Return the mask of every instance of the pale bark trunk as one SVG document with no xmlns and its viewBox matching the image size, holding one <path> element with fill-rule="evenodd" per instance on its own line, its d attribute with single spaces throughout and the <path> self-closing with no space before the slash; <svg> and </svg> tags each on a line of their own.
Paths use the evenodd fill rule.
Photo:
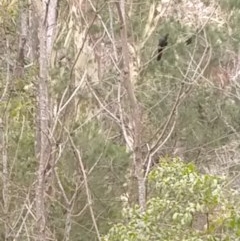
<svg viewBox="0 0 240 241">
<path fill-rule="evenodd" d="M 46 240 L 45 228 L 46 228 L 45 203 L 45 189 L 44 191 L 45 183 L 45 168 L 47 164 L 49 157 L 49 148 L 50 144 L 49 139 L 49 114 L 48 91 L 48 61 L 47 54 L 46 39 L 47 29 L 42 17 L 41 25 L 40 23 L 39 30 L 40 51 L 39 54 L 39 76 L 37 94 L 37 112 L 37 123 L 38 139 L 37 139 L 39 151 L 37 154 L 39 165 L 37 177 L 36 198 L 36 213 L 38 225 L 38 236 L 37 240 L 42 241 Z"/>
<path fill-rule="evenodd" d="M 2 194 L 3 204 L 2 202 L 4 216 L 6 217 L 4 225 L 4 234 L 5 240 L 7 240 L 10 232 L 11 232 L 9 223 L 9 205 L 10 201 L 9 190 L 9 170 L 8 149 L 7 150 L 8 143 L 8 115 L 6 110 L 1 117 L 0 120 L 0 150 L 1 154 L 2 174 Z M 12 80 L 10 72 L 10 66 L 11 65 L 7 64 L 7 72 L 5 85 L 5 89 L 2 95 L 1 100 L 2 101 L 8 99 L 6 103 L 8 103 L 9 100 L 11 96 L 9 93 L 9 87 L 12 83 Z M 7 55 L 10 55 L 10 51 L 9 53 L 10 48 L 8 40 L 6 40 L 7 51 Z M 5 107 L 7 110 L 8 104 Z"/>
<path fill-rule="evenodd" d="M 128 102 L 130 106 L 130 116 L 132 131 L 133 144 L 132 148 L 133 154 L 133 174 L 137 180 L 137 184 L 138 202 L 142 210 L 146 209 L 145 208 L 146 198 L 146 190 L 144 174 L 143 163 L 143 157 L 141 151 L 141 132 L 142 128 L 141 123 L 141 113 L 139 103 L 138 104 L 134 91 L 134 87 L 130 75 L 130 65 L 128 44 L 127 31 L 127 26 L 125 12 L 125 0 L 121 0 L 116 3 L 121 25 L 121 39 L 123 56 L 123 60 L 122 81 L 124 86 L 127 92 L 128 98 Z M 129 185 L 134 185 L 133 183 Z"/>
<path fill-rule="evenodd" d="M 6 124 L 7 122 L 0 119 L 0 146 L 1 156 L 2 162 L 1 160 L 2 166 L 2 188 L 3 206 L 3 210 L 5 217 L 8 217 L 9 197 L 9 179 L 8 160 L 6 142 L 6 134 L 4 131 L 5 128 L 7 131 Z M 4 231 L 5 235 L 5 239 L 7 239 L 9 231 L 8 220 L 5 220 Z"/>
<path fill-rule="evenodd" d="M 52 0 L 50 1 L 49 2 L 47 16 L 47 51 L 48 56 L 50 59 L 50 56 L 52 49 L 54 38 L 56 28 L 57 12 L 57 8 L 58 0 Z"/>
<path fill-rule="evenodd" d="M 56 14 L 54 15 L 56 11 L 57 5 L 57 0 L 50 1 L 41 3 L 37 1 L 34 2 L 35 6 L 37 10 L 39 21 L 38 25 L 39 27 L 38 31 L 39 43 L 39 76 L 37 86 L 37 136 L 36 134 L 37 142 L 37 157 L 39 164 L 37 176 L 36 197 L 36 206 L 37 228 L 37 241 L 46 241 L 46 218 L 47 218 L 45 202 L 46 180 L 46 168 L 49 164 L 51 152 L 51 138 L 49 133 L 50 121 L 49 94 L 49 89 L 48 85 L 49 79 L 48 72 L 49 62 L 49 58 L 51 53 L 53 37 L 54 28 L 56 23 Z"/>
<path fill-rule="evenodd" d="M 39 42 L 38 35 L 39 21 L 38 16 L 37 9 L 33 7 L 32 9 L 29 9 L 29 18 L 30 36 L 30 56 L 32 60 L 33 63 L 36 63 L 38 59 L 39 55 L 38 50 Z"/>
<path fill-rule="evenodd" d="M 19 43 L 18 52 L 17 56 L 15 69 L 14 74 L 14 76 L 18 78 L 22 78 L 24 74 L 25 55 L 25 46 L 27 41 L 28 23 L 28 18 L 27 9 L 22 7 L 20 19 L 20 28 Z"/>
</svg>

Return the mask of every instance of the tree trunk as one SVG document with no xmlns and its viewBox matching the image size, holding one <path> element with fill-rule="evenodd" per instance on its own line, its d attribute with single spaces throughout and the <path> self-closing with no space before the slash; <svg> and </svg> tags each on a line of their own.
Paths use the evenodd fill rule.
<svg viewBox="0 0 240 241">
<path fill-rule="evenodd" d="M 130 107 L 130 113 L 129 113 L 132 132 L 133 146 L 132 145 L 133 157 L 132 173 L 133 181 L 136 177 L 137 181 L 137 188 L 138 202 L 142 210 L 146 209 L 145 208 L 146 198 L 146 190 L 143 165 L 143 158 L 140 146 L 141 146 L 141 134 L 142 130 L 141 121 L 141 115 L 140 106 L 135 95 L 133 82 L 130 76 L 130 65 L 128 44 L 127 33 L 127 28 L 125 12 L 125 0 L 121 0 L 116 3 L 119 17 L 121 26 L 121 40 L 123 56 L 122 82 L 127 92 L 128 104 Z M 129 185 L 134 187 L 134 181 Z M 130 187 L 131 191 L 135 191 Z"/>
<path fill-rule="evenodd" d="M 47 217 L 45 204 L 46 178 L 46 169 L 48 165 L 50 160 L 51 150 L 51 139 L 49 131 L 50 123 L 49 93 L 49 88 L 48 84 L 49 80 L 49 75 L 48 71 L 49 67 L 49 58 L 51 53 L 53 38 L 54 29 L 56 22 L 56 16 L 57 0 L 49 0 L 51 1 L 41 3 L 37 1 L 34 2 L 34 6 L 37 10 L 37 14 L 39 21 L 38 25 L 39 51 L 39 73 L 37 85 L 37 112 L 36 121 L 37 129 L 36 140 L 37 144 L 36 145 L 37 149 L 36 153 L 39 164 L 37 176 L 36 197 L 36 206 L 37 228 L 37 241 L 46 241 L 46 221 Z"/>
</svg>

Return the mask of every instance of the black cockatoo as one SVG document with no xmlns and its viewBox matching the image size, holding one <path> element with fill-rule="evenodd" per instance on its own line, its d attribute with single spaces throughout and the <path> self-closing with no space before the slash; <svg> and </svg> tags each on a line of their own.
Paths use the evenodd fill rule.
<svg viewBox="0 0 240 241">
<path fill-rule="evenodd" d="M 190 37 L 185 41 L 186 45 L 190 45 L 191 44 L 193 40 L 193 36 Z"/>
<path fill-rule="evenodd" d="M 159 39 L 158 48 L 157 62 L 158 61 L 162 60 L 161 59 L 164 48 L 168 45 L 168 38 L 169 34 L 168 33 L 166 34 L 162 37 Z"/>
</svg>

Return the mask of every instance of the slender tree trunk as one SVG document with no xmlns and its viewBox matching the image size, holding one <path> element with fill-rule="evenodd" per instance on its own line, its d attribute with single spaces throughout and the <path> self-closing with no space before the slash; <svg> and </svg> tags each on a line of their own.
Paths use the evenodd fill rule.
<svg viewBox="0 0 240 241">
<path fill-rule="evenodd" d="M 6 143 L 6 134 L 4 130 L 4 129 L 7 130 L 6 125 L 7 127 L 7 122 L 0 119 L 0 145 L 2 169 L 2 187 L 3 207 L 3 211 L 5 215 L 5 217 L 8 217 L 9 197 L 9 176 L 8 163 L 8 159 Z M 9 226 L 8 220 L 5 220 L 4 231 L 4 235 L 6 240 L 8 238 L 9 228 L 8 224 Z"/>
<path fill-rule="evenodd" d="M 46 169 L 49 164 L 51 153 L 51 139 L 49 131 L 50 123 L 50 116 L 49 93 L 49 75 L 48 71 L 49 67 L 49 58 L 51 53 L 53 38 L 54 28 L 56 21 L 57 0 L 50 0 L 48 1 L 43 1 L 41 4 L 39 1 L 35 1 L 34 4 L 37 10 L 37 14 L 39 21 L 38 25 L 39 51 L 39 73 L 37 87 L 37 121 L 36 119 L 37 131 L 36 139 L 37 145 L 37 157 L 39 164 L 37 176 L 36 197 L 36 206 L 37 228 L 37 241 L 46 241 L 46 222 L 47 216 L 45 203 L 46 179 Z"/>
<path fill-rule="evenodd" d="M 39 44 L 38 34 L 39 22 L 37 9 L 33 7 L 29 9 L 29 18 L 30 42 L 29 47 L 30 45 L 30 56 L 32 60 L 33 63 L 37 63 L 39 56 L 38 48 Z"/>
<path fill-rule="evenodd" d="M 5 217 L 4 230 L 4 240 L 8 240 L 9 236 L 10 230 L 9 210 L 10 196 L 9 197 L 10 191 L 9 189 L 10 185 L 9 180 L 10 176 L 8 152 L 8 120 L 9 116 L 8 115 L 8 111 L 9 103 L 11 96 L 10 88 L 14 85 L 13 84 L 12 82 L 14 78 L 12 78 L 10 68 L 10 66 L 7 62 L 7 68 L 6 81 L 4 82 L 5 86 L 5 89 L 1 97 L 1 101 L 5 102 L 7 104 L 1 107 L 5 109 L 4 110 L 0 119 L 0 151 L 2 170 L 2 196 L 3 202 L 2 204 L 3 208 L 3 212 L 6 218 Z M 7 52 L 7 56 L 10 56 L 10 47 L 8 39 L 6 39 Z"/>
<path fill-rule="evenodd" d="M 125 12 L 125 0 L 119 0 L 116 4 L 120 20 L 121 28 L 121 40 L 123 56 L 123 60 L 122 81 L 124 86 L 127 92 L 128 97 L 128 101 L 130 108 L 130 114 L 129 112 L 130 118 L 132 131 L 133 145 L 132 147 L 133 155 L 132 175 L 137 179 L 137 188 L 138 202 L 142 210 L 146 209 L 145 208 L 146 198 L 146 191 L 144 174 L 143 163 L 144 162 L 140 146 L 141 146 L 141 134 L 142 130 L 141 119 L 141 113 L 139 104 L 135 95 L 133 83 L 130 76 L 130 64 L 128 44 L 127 33 L 127 26 Z M 130 184 L 134 186 L 134 182 Z"/>
<path fill-rule="evenodd" d="M 48 162 L 50 154 L 49 146 L 50 148 L 49 135 L 49 107 L 48 84 L 48 67 L 47 48 L 46 44 L 47 38 L 47 27 L 45 23 L 44 16 L 45 15 L 41 14 L 41 21 L 39 27 L 39 41 L 40 45 L 39 52 L 39 76 L 37 88 L 37 129 L 38 135 L 37 144 L 39 153 L 37 153 L 37 157 L 39 162 L 39 165 L 37 177 L 36 198 L 36 213 L 38 225 L 38 233 L 37 240 L 42 241 L 46 241 L 46 224 L 45 201 L 45 192 L 44 188 L 45 180 L 45 168 Z M 46 4 L 42 9 L 43 13 L 47 14 Z"/>
<path fill-rule="evenodd" d="M 20 28 L 19 43 L 18 52 L 17 56 L 15 69 L 14 74 L 14 76 L 18 78 L 22 78 L 24 74 L 25 55 L 25 47 L 27 40 L 28 19 L 27 9 L 23 6 L 21 10 L 20 23 Z"/>
</svg>

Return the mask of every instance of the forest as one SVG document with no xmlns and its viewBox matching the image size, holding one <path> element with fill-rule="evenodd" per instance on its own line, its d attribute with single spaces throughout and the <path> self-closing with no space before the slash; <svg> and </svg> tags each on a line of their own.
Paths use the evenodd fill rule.
<svg viewBox="0 0 240 241">
<path fill-rule="evenodd" d="M 240 0 L 234 0 L 0 0 L 0 7 L 0 220 L 0 241 L 193 241 L 240 241 L 240 37 Z"/>
</svg>

